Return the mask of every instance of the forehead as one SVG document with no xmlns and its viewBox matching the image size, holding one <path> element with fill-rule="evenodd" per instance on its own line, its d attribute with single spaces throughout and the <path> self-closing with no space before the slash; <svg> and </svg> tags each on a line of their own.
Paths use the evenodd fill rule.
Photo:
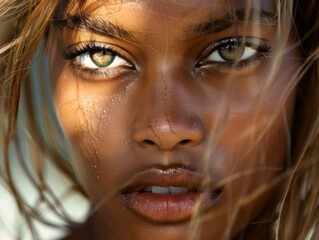
<svg viewBox="0 0 319 240">
<path fill-rule="evenodd" d="M 235 8 L 259 8 L 268 11 L 275 11 L 275 0 L 201 0 L 87 0 L 85 1 L 72 0 L 68 1 L 61 1 L 57 13 L 67 12 L 73 14 L 77 12 L 95 14 L 103 13 L 105 15 L 111 16 L 126 11 L 137 11 L 141 13 L 146 12 L 160 16 L 179 18 L 184 17 L 188 13 L 193 15 L 194 19 L 199 12 L 202 15 L 208 14 L 219 15 L 223 13 L 223 11 L 230 11 Z M 125 18 L 130 17 L 126 15 Z M 191 18 L 187 20 L 193 20 Z"/>
<path fill-rule="evenodd" d="M 273 0 L 168 0 L 93 0 L 81 1 L 71 0 L 69 1 L 62 1 L 57 10 L 56 15 L 56 19 L 66 19 L 62 25 L 67 25 L 72 29 L 79 26 L 83 29 L 89 28 L 98 34 L 113 31 L 120 27 L 120 32 L 130 34 L 130 33 L 154 36 L 154 34 L 167 34 L 177 36 L 177 31 L 189 32 L 190 26 L 196 31 L 191 30 L 189 35 L 198 37 L 196 32 L 200 30 L 203 34 L 207 29 L 209 33 L 217 30 L 228 28 L 238 22 L 248 18 L 258 23 L 271 21 L 276 18 L 275 4 Z M 110 24 L 105 31 L 102 30 L 105 26 Z"/>
</svg>

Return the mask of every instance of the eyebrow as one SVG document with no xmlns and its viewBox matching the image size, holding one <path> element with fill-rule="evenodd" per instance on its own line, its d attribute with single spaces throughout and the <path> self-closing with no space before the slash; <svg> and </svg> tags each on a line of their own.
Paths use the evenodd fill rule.
<svg viewBox="0 0 319 240">
<path fill-rule="evenodd" d="M 275 13 L 259 9 L 252 8 L 248 13 L 246 8 L 240 8 L 235 10 L 237 11 L 227 13 L 223 16 L 211 19 L 203 23 L 190 27 L 185 30 L 186 35 L 188 40 L 195 39 L 208 35 L 215 33 L 221 32 L 239 24 L 245 22 L 248 15 L 248 23 L 254 22 L 261 23 L 261 22 L 270 23 L 274 24 L 277 23 L 277 17 Z"/>
<path fill-rule="evenodd" d="M 271 22 L 277 22 L 277 18 L 276 14 L 268 11 L 256 9 L 251 9 L 250 13 L 247 14 L 247 9 L 243 8 L 241 9 L 237 9 L 234 13 L 230 12 L 220 17 L 216 17 L 199 24 L 187 27 L 184 32 L 187 40 L 197 39 L 198 38 L 215 33 L 221 32 L 241 22 L 245 21 L 246 17 L 249 16 L 249 22 L 257 22 L 264 21 L 268 23 Z M 137 38 L 132 31 L 124 29 L 124 28 L 111 22 L 83 15 L 72 15 L 68 14 L 63 18 L 55 18 L 52 23 L 59 28 L 76 29 L 81 29 L 86 30 L 94 34 L 104 36 L 121 40 L 125 40 L 129 42 L 138 43 Z"/>
<path fill-rule="evenodd" d="M 86 30 L 94 34 L 123 40 L 124 39 L 130 42 L 137 42 L 137 38 L 132 32 L 121 27 L 111 22 L 100 19 L 89 17 L 82 15 L 67 15 L 66 17 L 59 19 L 54 19 L 53 22 L 54 25 L 60 28 L 75 29 L 81 29 Z"/>
</svg>

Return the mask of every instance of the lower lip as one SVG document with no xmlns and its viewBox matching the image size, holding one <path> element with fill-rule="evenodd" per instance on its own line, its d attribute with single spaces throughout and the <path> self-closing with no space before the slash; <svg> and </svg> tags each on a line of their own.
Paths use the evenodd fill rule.
<svg viewBox="0 0 319 240">
<path fill-rule="evenodd" d="M 154 222 L 165 223 L 173 223 L 182 222 L 190 220 L 196 210 L 197 206 L 200 200 L 200 210 L 202 211 L 206 210 L 214 205 L 220 199 L 222 192 L 220 191 L 216 191 L 210 194 L 204 193 L 194 192 L 190 192 L 178 194 L 168 194 L 140 193 L 136 192 L 127 194 L 124 194 L 124 203 L 127 208 L 132 211 L 136 214 L 146 219 Z"/>
</svg>

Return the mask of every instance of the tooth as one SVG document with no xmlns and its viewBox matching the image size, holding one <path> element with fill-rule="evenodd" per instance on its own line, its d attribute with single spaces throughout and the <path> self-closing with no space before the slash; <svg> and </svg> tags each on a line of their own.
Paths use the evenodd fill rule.
<svg viewBox="0 0 319 240">
<path fill-rule="evenodd" d="M 171 194 L 178 194 L 183 193 L 188 191 L 188 189 L 183 187 L 170 187 L 169 190 Z"/>
<path fill-rule="evenodd" d="M 143 191 L 144 192 L 152 192 L 152 188 L 150 187 L 146 187 L 148 188 L 144 188 Z"/>
<path fill-rule="evenodd" d="M 151 188 L 151 192 L 157 194 L 169 194 L 170 190 L 171 189 L 164 187 L 160 187 L 154 186 L 152 187 Z"/>
</svg>

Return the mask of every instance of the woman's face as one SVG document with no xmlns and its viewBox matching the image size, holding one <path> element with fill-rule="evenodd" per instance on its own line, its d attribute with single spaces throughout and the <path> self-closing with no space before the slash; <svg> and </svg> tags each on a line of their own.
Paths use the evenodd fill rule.
<svg viewBox="0 0 319 240">
<path fill-rule="evenodd" d="M 88 2 L 81 14 L 74 10 L 63 16 L 64 6 L 58 9 L 57 15 L 58 21 L 52 24 L 49 35 L 48 48 L 53 95 L 59 119 L 68 136 L 74 141 L 83 158 L 74 159 L 74 168 L 93 202 L 99 204 L 98 217 L 101 225 L 95 229 L 96 234 L 113 239 L 187 239 L 192 229 L 198 229 L 199 239 L 221 239 L 230 228 L 229 236 L 234 237 L 249 223 L 253 221 L 271 199 L 271 192 L 256 195 L 260 186 L 273 180 L 284 169 L 294 102 L 294 90 L 288 95 L 284 94 L 299 64 L 299 50 L 291 48 L 294 39 L 289 40 L 280 62 L 273 66 L 274 58 L 279 49 L 275 42 L 277 20 L 273 0 L 263 0 L 250 11 L 246 1 L 176 0 L 166 1 L 107 1 L 92 1 Z M 190 221 L 196 214 L 199 226 Z"/>
</svg>

